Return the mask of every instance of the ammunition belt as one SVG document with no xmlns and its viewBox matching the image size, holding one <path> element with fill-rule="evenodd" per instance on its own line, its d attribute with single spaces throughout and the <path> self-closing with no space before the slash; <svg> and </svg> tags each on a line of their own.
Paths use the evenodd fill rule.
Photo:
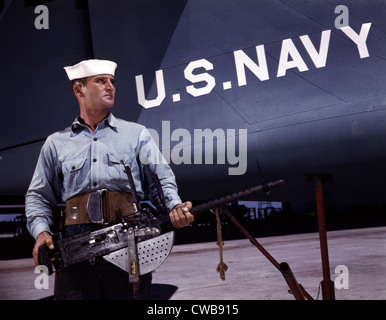
<svg viewBox="0 0 386 320">
<path fill-rule="evenodd" d="M 86 193 L 77 195 L 71 198 L 66 201 L 65 220 L 64 222 L 65 226 L 77 224 L 98 223 L 113 223 L 120 222 L 125 215 L 125 221 L 134 220 L 138 220 L 139 216 L 135 214 L 137 212 L 136 204 L 132 203 L 132 198 L 131 193 L 120 191 L 110 191 L 103 189 L 105 190 L 100 190 L 94 193 Z M 93 211 L 90 207 L 89 202 L 90 196 L 95 196 L 95 193 L 100 197 L 101 203 L 101 217 L 96 222 L 94 212 L 88 212 Z"/>
</svg>

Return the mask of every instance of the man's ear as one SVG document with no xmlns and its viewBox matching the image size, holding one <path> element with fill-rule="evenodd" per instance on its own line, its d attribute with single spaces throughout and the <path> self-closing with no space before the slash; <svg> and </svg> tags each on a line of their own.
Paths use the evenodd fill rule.
<svg viewBox="0 0 386 320">
<path fill-rule="evenodd" d="M 73 91 L 76 97 L 77 96 L 83 96 L 83 87 L 82 83 L 78 82 L 75 82 L 74 86 L 73 87 Z"/>
</svg>

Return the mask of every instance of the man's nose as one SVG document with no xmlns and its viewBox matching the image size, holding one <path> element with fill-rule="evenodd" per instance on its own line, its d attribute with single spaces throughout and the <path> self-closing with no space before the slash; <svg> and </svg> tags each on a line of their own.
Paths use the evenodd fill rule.
<svg viewBox="0 0 386 320">
<path fill-rule="evenodd" d="M 115 88 L 113 82 L 112 84 L 111 80 L 108 79 L 106 82 L 106 89 L 107 89 L 111 90 Z"/>
</svg>

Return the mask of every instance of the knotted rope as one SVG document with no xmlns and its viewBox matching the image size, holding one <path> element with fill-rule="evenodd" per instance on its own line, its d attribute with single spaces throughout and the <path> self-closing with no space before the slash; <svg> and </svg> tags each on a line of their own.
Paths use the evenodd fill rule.
<svg viewBox="0 0 386 320">
<path fill-rule="evenodd" d="M 217 240 L 218 238 L 217 244 L 219 247 L 220 258 L 220 262 L 217 267 L 216 270 L 216 271 L 220 273 L 220 277 L 224 282 L 225 278 L 225 272 L 227 271 L 228 267 L 223 261 L 223 255 L 222 248 L 224 245 L 222 237 L 222 230 L 220 217 L 218 208 L 216 208 L 215 215 L 216 213 L 217 233 Z"/>
</svg>

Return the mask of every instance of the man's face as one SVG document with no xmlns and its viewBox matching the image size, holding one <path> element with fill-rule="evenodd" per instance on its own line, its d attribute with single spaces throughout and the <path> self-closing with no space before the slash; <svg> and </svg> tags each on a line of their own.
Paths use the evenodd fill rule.
<svg viewBox="0 0 386 320">
<path fill-rule="evenodd" d="M 113 75 L 104 74 L 88 77 L 86 84 L 83 88 L 83 101 L 85 105 L 89 108 L 96 110 L 103 110 L 111 108 L 114 104 L 115 94 L 115 81 Z"/>
</svg>

